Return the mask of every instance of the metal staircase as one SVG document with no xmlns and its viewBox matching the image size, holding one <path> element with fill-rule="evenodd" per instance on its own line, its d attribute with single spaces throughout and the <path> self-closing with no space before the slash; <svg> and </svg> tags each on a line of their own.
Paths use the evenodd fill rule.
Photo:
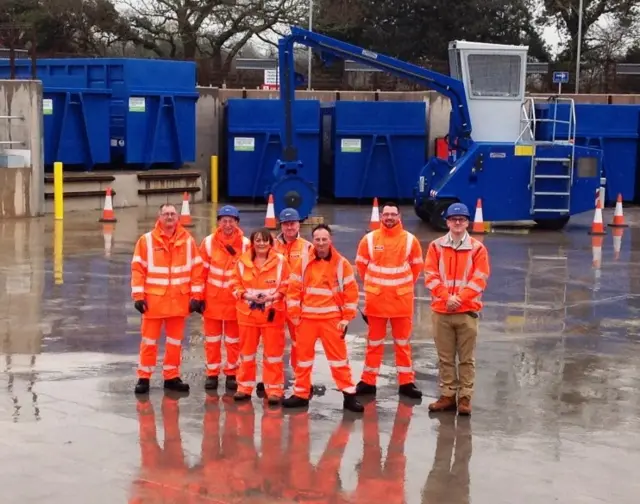
<svg viewBox="0 0 640 504">
<path fill-rule="evenodd" d="M 531 214 L 555 214 L 559 217 L 570 214 L 571 188 L 573 184 L 573 170 L 575 155 L 576 120 L 574 99 L 557 96 L 546 99 L 548 117 L 537 117 L 535 98 L 529 96 L 523 104 L 522 122 L 524 127 L 517 143 L 527 143 L 532 149 L 529 190 L 531 190 Z"/>
</svg>

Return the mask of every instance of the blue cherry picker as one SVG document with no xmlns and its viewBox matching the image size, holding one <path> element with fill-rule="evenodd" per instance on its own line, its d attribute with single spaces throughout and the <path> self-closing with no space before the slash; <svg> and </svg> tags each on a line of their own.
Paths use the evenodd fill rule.
<svg viewBox="0 0 640 504">
<path fill-rule="evenodd" d="M 459 41 L 449 43 L 449 60 L 451 77 L 298 27 L 291 27 L 291 34 L 279 40 L 280 99 L 284 107 L 284 142 L 282 156 L 274 168 L 275 182 L 271 188 L 277 212 L 287 206 L 295 207 L 304 219 L 310 214 L 317 200 L 315 188 L 304 180 L 302 164 L 293 141 L 294 121 L 291 104 L 295 98 L 294 44 L 301 44 L 319 52 L 324 62 L 329 63 L 336 58 L 352 60 L 420 84 L 448 98 L 451 106 L 447 142 L 449 154 L 447 158 L 431 157 L 422 170 L 414 190 L 414 206 L 417 215 L 437 230 L 447 229 L 442 213 L 452 202 L 461 202 L 473 209 L 481 199 L 484 220 L 492 222 L 533 220 L 543 229 L 562 229 L 572 215 L 594 209 L 595 191 L 606 182 L 602 178 L 602 152 L 597 149 L 575 145 L 576 120 L 574 100 L 557 96 L 541 101 L 525 96 L 526 68 L 528 47 Z"/>
</svg>

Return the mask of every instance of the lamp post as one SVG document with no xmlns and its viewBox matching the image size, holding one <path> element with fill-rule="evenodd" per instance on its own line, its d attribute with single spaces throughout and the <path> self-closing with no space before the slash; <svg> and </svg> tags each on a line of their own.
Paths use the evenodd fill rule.
<svg viewBox="0 0 640 504">
<path fill-rule="evenodd" d="M 312 49 L 310 46 L 308 49 L 308 67 L 307 86 L 307 90 L 311 91 L 311 85 L 312 63 Z M 313 20 L 314 0 L 309 0 L 309 31 L 312 31 L 313 27 Z"/>
<path fill-rule="evenodd" d="M 581 53 L 582 37 L 582 31 L 583 9 L 583 0 L 579 0 L 579 23 L 578 30 L 577 53 L 575 85 L 575 94 L 579 94 L 580 70 Z"/>
</svg>

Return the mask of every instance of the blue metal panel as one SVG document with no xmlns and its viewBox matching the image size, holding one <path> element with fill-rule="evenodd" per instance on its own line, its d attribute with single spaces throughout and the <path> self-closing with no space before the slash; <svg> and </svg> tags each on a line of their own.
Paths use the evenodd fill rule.
<svg viewBox="0 0 640 504">
<path fill-rule="evenodd" d="M 228 196 L 233 197 L 241 197 L 264 198 L 264 192 L 277 180 L 273 170 L 277 160 L 281 157 L 284 134 L 284 123 L 282 106 L 279 100 L 259 100 L 229 99 L 227 106 L 228 178 Z M 299 174 L 305 181 L 314 185 L 317 189 L 319 182 L 319 163 L 321 143 L 320 130 L 320 103 L 316 100 L 297 100 L 293 105 L 296 128 L 294 132 L 294 139 L 303 167 Z"/>
<path fill-rule="evenodd" d="M 483 217 L 485 221 L 510 221 L 531 219 L 531 190 L 529 186 L 531 173 L 531 157 L 515 155 L 515 146 L 511 143 L 490 143 L 478 142 L 452 165 L 437 158 L 431 158 L 421 173 L 425 183 L 425 187 L 430 189 L 427 195 L 432 198 L 460 200 L 471 208 L 475 207 L 477 199 L 482 197 L 483 209 Z M 599 184 L 599 174 L 587 177 L 574 177 L 571 198 L 571 214 L 579 213 L 593 208 L 595 191 Z M 584 147 L 576 147 L 576 158 L 585 157 L 594 157 L 599 159 L 601 151 Z M 536 214 L 536 218 L 550 218 L 558 215 Z M 564 157 L 559 150 L 553 156 Z M 561 145 L 553 149 L 564 149 Z M 555 203 L 552 208 L 560 206 Z"/>
<path fill-rule="evenodd" d="M 110 106 L 108 112 L 110 119 L 110 130 L 105 138 L 93 139 L 93 130 L 103 136 L 103 125 L 93 126 L 93 120 L 104 121 L 97 114 L 87 113 L 88 122 L 83 136 L 77 127 L 72 129 L 80 136 L 75 146 L 73 136 L 64 144 L 81 153 L 88 151 L 86 137 L 102 146 L 105 141 L 111 148 L 112 161 L 128 164 L 140 165 L 146 168 L 156 163 L 169 164 L 178 167 L 187 162 L 195 161 L 195 105 L 199 96 L 196 90 L 196 67 L 194 62 L 122 58 L 89 59 L 81 58 L 37 60 L 37 77 L 42 80 L 45 93 L 87 92 L 86 90 L 101 91 L 110 95 Z M 26 60 L 16 61 L 16 77 L 20 79 L 30 79 L 31 62 Z M 0 77 L 8 78 L 10 72 L 8 60 L 0 61 Z M 84 154 L 72 154 L 72 159 L 87 158 Z M 49 134 L 45 133 L 45 139 L 56 139 L 56 133 Z M 58 147 L 45 145 L 50 152 Z M 91 104 L 94 99 L 84 101 Z"/>
<path fill-rule="evenodd" d="M 45 165 L 49 166 L 58 161 L 64 163 L 67 170 L 76 167 L 90 171 L 96 164 L 108 164 L 110 160 L 109 131 L 109 103 L 110 93 L 106 91 L 85 90 L 70 92 L 45 91 L 43 95 L 44 155 Z"/>
<path fill-rule="evenodd" d="M 638 144 L 640 140 L 640 105 L 576 104 L 576 144 L 602 149 L 604 154 L 603 159 L 604 175 L 607 180 L 606 190 L 607 202 L 616 201 L 617 194 L 621 193 L 624 201 L 632 201 L 637 197 L 635 193 L 637 172 L 640 168 L 640 160 L 638 156 Z M 538 140 L 550 140 L 553 135 L 553 125 L 548 123 L 539 123 L 536 134 Z M 553 118 L 556 112 L 553 105 L 538 105 L 535 114 L 540 117 Z M 569 116 L 569 106 L 563 104 L 557 106 L 557 119 L 568 121 Z M 567 124 L 557 124 L 555 135 L 557 139 L 567 139 Z"/>
<path fill-rule="evenodd" d="M 351 101 L 335 103 L 335 167 L 334 196 L 338 198 L 370 198 L 377 197 L 401 199 L 412 198 L 412 189 L 419 174 L 425 163 L 426 151 L 426 105 L 422 102 L 364 102 Z"/>
</svg>

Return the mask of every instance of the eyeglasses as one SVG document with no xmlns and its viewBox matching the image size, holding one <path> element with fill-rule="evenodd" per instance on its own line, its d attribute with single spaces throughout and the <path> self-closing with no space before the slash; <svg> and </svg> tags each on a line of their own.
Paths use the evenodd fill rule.
<svg viewBox="0 0 640 504">
<path fill-rule="evenodd" d="M 162 212 L 161 217 L 173 217 L 177 216 L 177 213 L 173 212 L 169 212 L 171 213 L 163 213 Z"/>
<path fill-rule="evenodd" d="M 467 221 L 467 218 L 463 217 L 452 217 L 447 219 L 450 220 L 448 221 L 455 223 L 463 223 Z"/>
</svg>

